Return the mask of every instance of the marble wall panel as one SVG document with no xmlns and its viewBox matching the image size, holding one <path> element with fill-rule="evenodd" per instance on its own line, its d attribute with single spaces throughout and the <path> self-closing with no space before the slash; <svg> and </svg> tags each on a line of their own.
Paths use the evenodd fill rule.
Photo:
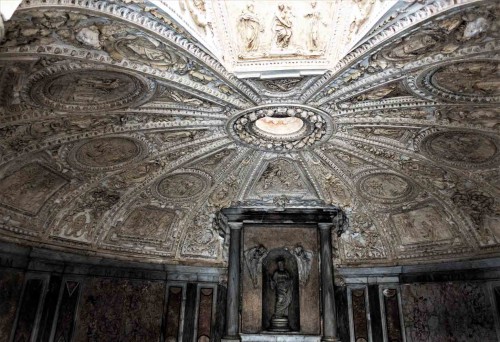
<svg viewBox="0 0 500 342">
<path fill-rule="evenodd" d="M 71 341 L 74 329 L 74 321 L 81 287 L 79 282 L 75 281 L 65 281 L 63 286 L 62 293 L 54 336 L 54 341 Z"/>
<path fill-rule="evenodd" d="M 36 333 L 36 320 L 38 311 L 40 304 L 43 299 L 44 285 L 44 280 L 42 279 L 33 278 L 26 280 L 23 296 L 20 306 L 17 322 L 13 338 L 13 341 L 20 342 L 27 342 L 31 340 Z"/>
<path fill-rule="evenodd" d="M 212 316 L 213 300 L 214 290 L 211 288 L 201 288 L 200 291 L 199 307 L 198 312 L 197 338 L 197 342 L 209 342 L 212 335 Z"/>
<path fill-rule="evenodd" d="M 183 288 L 179 286 L 172 286 L 168 288 L 167 300 L 166 323 L 166 341 L 177 341 L 178 339 L 181 319 L 182 302 L 183 292 Z"/>
<path fill-rule="evenodd" d="M 392 342 L 402 342 L 403 340 L 401 325 L 399 307 L 397 289 L 390 289 L 388 288 L 383 290 L 383 295 L 385 314 L 386 325 L 388 340 Z"/>
<path fill-rule="evenodd" d="M 52 328 L 52 325 L 57 306 L 61 283 L 61 276 L 57 275 L 51 275 L 49 280 L 47 292 L 45 296 L 42 312 L 38 331 L 37 342 L 47 342 L 50 340 L 50 336 Z"/>
<path fill-rule="evenodd" d="M 14 321 L 16 313 L 24 279 L 24 273 L 13 270 L 0 268 L 0 342 L 8 342 Z"/>
<path fill-rule="evenodd" d="M 74 337 L 73 342 L 84 341 L 159 341 L 160 337 L 164 292 L 164 283 L 151 281 L 137 281 L 121 279 L 94 278 L 87 281 L 82 290 Z"/>
<path fill-rule="evenodd" d="M 402 304 L 407 342 L 449 341 L 458 342 L 488 342 L 498 341 L 495 329 L 492 305 L 488 296 L 488 292 L 485 284 L 471 282 L 461 283 L 407 284 L 402 286 Z"/>
<path fill-rule="evenodd" d="M 354 335 L 356 341 L 368 341 L 368 325 L 366 307 L 365 293 L 366 289 L 353 289 L 351 293 L 352 297 L 352 309 L 353 315 Z"/>
</svg>

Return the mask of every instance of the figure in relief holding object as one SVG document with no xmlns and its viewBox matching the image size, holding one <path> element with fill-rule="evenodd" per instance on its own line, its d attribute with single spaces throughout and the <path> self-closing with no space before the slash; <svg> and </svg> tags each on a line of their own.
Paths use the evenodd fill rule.
<svg viewBox="0 0 500 342">
<path fill-rule="evenodd" d="M 327 23 L 321 21 L 321 13 L 317 6 L 317 1 L 311 1 L 311 8 L 310 12 L 305 15 L 305 18 L 309 19 L 309 26 L 308 47 L 310 51 L 315 51 L 320 49 L 319 28 L 320 23 L 327 27 Z"/>
<path fill-rule="evenodd" d="M 275 304 L 275 313 L 273 318 L 284 318 L 288 317 L 288 310 L 290 305 L 292 301 L 292 279 L 290 273 L 285 269 L 284 260 L 282 259 L 278 259 L 277 264 L 278 264 L 278 268 L 273 274 L 271 282 L 271 288 L 275 291 L 276 295 Z"/>
<path fill-rule="evenodd" d="M 277 47 L 284 49 L 288 47 L 292 34 L 292 28 L 293 24 L 290 18 L 291 17 L 290 8 L 288 5 L 286 8 L 284 4 L 280 4 L 274 18 L 274 22 L 273 29 L 275 32 L 275 42 Z"/>
<path fill-rule="evenodd" d="M 254 11 L 254 4 L 248 4 L 245 11 L 244 9 L 239 18 L 239 23 L 238 28 L 243 40 L 244 44 L 244 50 L 249 52 L 250 51 L 256 51 L 259 47 L 259 36 L 261 32 L 264 32 L 264 29 Z"/>
</svg>

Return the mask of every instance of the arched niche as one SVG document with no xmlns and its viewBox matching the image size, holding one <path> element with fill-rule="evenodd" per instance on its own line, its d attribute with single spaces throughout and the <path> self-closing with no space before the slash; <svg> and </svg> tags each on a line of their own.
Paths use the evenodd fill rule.
<svg viewBox="0 0 500 342">
<path fill-rule="evenodd" d="M 284 268 L 289 272 L 292 279 L 292 300 L 288 311 L 288 315 L 290 331 L 295 332 L 293 331 L 300 332 L 300 310 L 299 287 L 299 279 L 297 262 L 295 258 L 287 249 L 281 248 L 271 250 L 262 262 L 262 331 L 271 331 L 271 322 L 275 309 L 276 294 L 271 285 L 272 278 L 274 273 L 278 268 L 278 260 L 284 260 Z"/>
</svg>

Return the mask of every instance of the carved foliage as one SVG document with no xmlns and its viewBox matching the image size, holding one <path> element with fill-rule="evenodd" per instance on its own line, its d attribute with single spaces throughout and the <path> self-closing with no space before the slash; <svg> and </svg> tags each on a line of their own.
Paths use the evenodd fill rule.
<svg viewBox="0 0 500 342">
<path fill-rule="evenodd" d="M 372 220 L 364 213 L 354 211 L 351 217 L 349 229 L 342 235 L 339 244 L 342 246 L 344 257 L 346 261 L 369 260 L 382 258 L 386 258 L 386 251 L 380 235 Z"/>
<path fill-rule="evenodd" d="M 94 229 L 96 225 L 106 212 L 112 208 L 120 199 L 119 193 L 102 187 L 91 190 L 84 194 L 63 217 L 58 226 L 55 232 L 58 236 L 67 239 L 71 239 L 83 241 L 90 241 L 94 236 Z"/>
</svg>

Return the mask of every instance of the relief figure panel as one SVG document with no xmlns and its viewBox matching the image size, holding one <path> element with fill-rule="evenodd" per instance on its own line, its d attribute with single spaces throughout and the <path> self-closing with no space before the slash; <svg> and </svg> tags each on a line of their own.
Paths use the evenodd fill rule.
<svg viewBox="0 0 500 342">
<path fill-rule="evenodd" d="M 33 216 L 37 214 L 46 202 L 68 182 L 66 178 L 38 163 L 32 163 L 24 166 L 20 169 L 6 177 L 0 180 L 0 204 L 14 209 L 26 214 Z"/>
<path fill-rule="evenodd" d="M 408 245 L 422 243 L 437 242 L 452 239 L 453 237 L 453 232 L 451 227 L 451 223 L 442 212 L 433 206 L 428 206 L 419 208 L 398 213 L 391 216 L 393 222 L 400 236 L 401 242 L 404 245 Z"/>
</svg>

